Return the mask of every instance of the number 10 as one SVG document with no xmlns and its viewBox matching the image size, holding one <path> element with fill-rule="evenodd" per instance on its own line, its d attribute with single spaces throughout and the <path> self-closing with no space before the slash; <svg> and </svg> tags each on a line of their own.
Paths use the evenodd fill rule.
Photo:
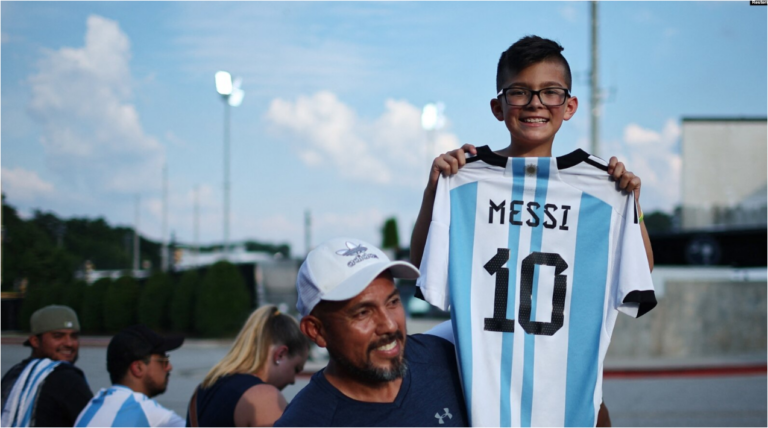
<svg viewBox="0 0 768 428">
<path fill-rule="evenodd" d="M 520 324 L 527 333 L 539 335 L 554 335 L 563 325 L 566 293 L 567 275 L 561 273 L 569 267 L 559 254 L 552 253 L 533 252 L 522 261 L 520 273 L 520 301 L 518 317 Z M 499 248 L 496 255 L 483 266 L 490 275 L 495 275 L 495 289 L 493 318 L 484 318 L 484 330 L 500 332 L 514 332 L 515 319 L 507 319 L 507 307 L 509 288 L 509 269 L 502 267 L 509 259 L 509 249 Z M 554 289 L 552 300 L 551 322 L 543 322 L 531 321 L 533 284 L 535 269 L 535 265 L 555 266 Z"/>
</svg>

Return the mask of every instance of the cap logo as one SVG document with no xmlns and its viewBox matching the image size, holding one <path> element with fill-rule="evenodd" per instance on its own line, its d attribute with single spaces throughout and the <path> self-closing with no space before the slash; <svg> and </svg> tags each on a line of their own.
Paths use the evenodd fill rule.
<svg viewBox="0 0 768 428">
<path fill-rule="evenodd" d="M 71 321 L 66 321 L 65 323 L 65 327 L 70 328 L 72 328 L 73 324 Z"/>
<path fill-rule="evenodd" d="M 358 263 L 368 259 L 374 258 L 378 258 L 378 256 L 374 254 L 368 254 L 366 253 L 368 249 L 361 244 L 356 245 L 348 241 L 346 243 L 346 249 L 337 250 L 336 254 L 349 257 L 355 257 L 347 263 L 348 267 L 354 267 Z"/>
</svg>

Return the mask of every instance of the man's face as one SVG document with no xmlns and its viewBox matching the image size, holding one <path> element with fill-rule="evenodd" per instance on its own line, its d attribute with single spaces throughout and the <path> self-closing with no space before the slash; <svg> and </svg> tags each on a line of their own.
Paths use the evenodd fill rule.
<svg viewBox="0 0 768 428">
<path fill-rule="evenodd" d="M 168 385 L 170 373 L 172 371 L 173 367 L 167 355 L 157 354 L 152 354 L 148 363 L 146 363 L 147 367 L 147 370 L 143 379 L 149 397 L 153 397 L 161 394 L 165 392 Z"/>
<path fill-rule="evenodd" d="M 329 355 L 347 374 L 367 383 L 375 383 L 391 381 L 402 377 L 405 372 L 404 350 L 406 338 L 405 315 L 398 291 L 389 272 L 379 276 L 362 292 L 352 299 L 341 302 L 327 302 L 322 318 Z"/>
<path fill-rule="evenodd" d="M 57 361 L 67 361 L 71 363 L 75 363 L 78 357 L 79 347 L 79 332 L 72 329 L 60 329 L 46 332 L 36 336 L 29 337 L 30 344 L 33 348 L 33 356 L 36 358 L 47 358 Z"/>
<path fill-rule="evenodd" d="M 525 154 L 540 157 L 551 157 L 551 148 L 556 134 L 564 120 L 569 120 L 577 110 L 578 102 L 575 97 L 568 97 L 562 106 L 546 106 L 542 104 L 540 98 L 535 94 L 527 106 L 509 106 L 503 97 L 499 97 L 491 101 L 492 112 L 497 119 L 504 122 L 511 135 L 511 142 L 515 151 L 512 155 L 521 155 Z M 544 61 L 532 64 L 506 80 L 503 88 L 516 87 L 536 91 L 546 88 L 567 88 L 565 78 L 565 68 L 561 63 L 552 61 Z"/>
</svg>

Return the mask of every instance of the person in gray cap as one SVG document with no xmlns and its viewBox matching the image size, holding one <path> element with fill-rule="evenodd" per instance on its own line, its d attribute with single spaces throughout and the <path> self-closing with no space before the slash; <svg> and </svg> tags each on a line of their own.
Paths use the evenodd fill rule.
<svg viewBox="0 0 768 428">
<path fill-rule="evenodd" d="M 31 356 L 9 369 L 2 379 L 2 426 L 72 426 L 80 412 L 93 396 L 82 371 L 73 365 L 78 358 L 80 325 L 77 315 L 71 308 L 64 306 L 50 305 L 35 311 L 30 320 L 31 333 L 24 345 L 32 348 Z"/>
<path fill-rule="evenodd" d="M 424 334 L 407 335 L 404 310 L 394 278 L 416 279 L 420 272 L 410 263 L 390 260 L 386 254 L 369 243 L 355 239 L 338 238 L 325 242 L 309 253 L 299 272 L 297 282 L 298 300 L 297 307 L 302 317 L 300 324 L 303 333 L 319 346 L 327 348 L 330 359 L 326 367 L 312 376 L 310 382 L 291 402 L 274 426 L 468 426 L 468 421 L 453 344 L 440 337 Z"/>
</svg>

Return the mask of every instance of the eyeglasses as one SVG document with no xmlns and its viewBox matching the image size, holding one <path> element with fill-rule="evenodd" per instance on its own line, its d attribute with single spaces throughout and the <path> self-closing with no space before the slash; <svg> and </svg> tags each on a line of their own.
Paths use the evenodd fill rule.
<svg viewBox="0 0 768 428">
<path fill-rule="evenodd" d="M 155 361 L 160 363 L 162 367 L 167 367 L 170 361 L 170 357 L 166 355 L 165 357 L 160 358 L 150 357 L 145 360 L 145 364 L 146 362 L 147 364 L 151 361 Z"/>
<path fill-rule="evenodd" d="M 501 89 L 496 97 L 503 96 L 508 106 L 521 107 L 527 106 L 532 100 L 534 95 L 538 95 L 540 102 L 545 106 L 551 107 L 563 105 L 570 95 L 568 89 L 555 87 L 546 88 L 536 91 L 518 87 L 510 87 Z"/>
</svg>

